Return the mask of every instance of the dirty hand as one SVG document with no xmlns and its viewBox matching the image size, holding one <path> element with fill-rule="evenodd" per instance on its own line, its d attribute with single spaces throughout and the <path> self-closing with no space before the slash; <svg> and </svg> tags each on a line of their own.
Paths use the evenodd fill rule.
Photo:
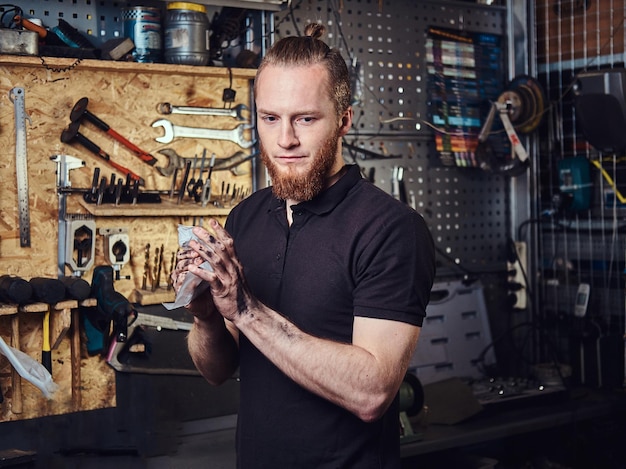
<svg viewBox="0 0 626 469">
<path fill-rule="evenodd" d="M 171 275 L 172 283 L 176 293 L 177 297 L 184 283 L 186 277 L 189 272 L 188 267 L 191 265 L 200 265 L 203 261 L 194 250 L 185 245 L 179 251 L 177 255 L 178 260 L 175 268 Z M 194 316 L 200 319 L 206 319 L 215 312 L 215 307 L 211 296 L 207 288 L 203 293 L 194 298 L 189 304 L 185 306 Z"/>
<path fill-rule="evenodd" d="M 197 237 L 199 241 L 191 240 L 188 245 L 199 256 L 200 262 L 194 256 L 186 268 L 210 284 L 210 290 L 215 306 L 224 318 L 232 321 L 245 314 L 258 302 L 250 292 L 243 276 L 243 268 L 235 253 L 233 240 L 224 228 L 215 220 L 211 218 L 209 226 L 214 231 L 214 235 L 200 227 L 194 227 L 193 232 Z M 198 265 L 207 260 L 214 271 L 203 269 Z"/>
</svg>

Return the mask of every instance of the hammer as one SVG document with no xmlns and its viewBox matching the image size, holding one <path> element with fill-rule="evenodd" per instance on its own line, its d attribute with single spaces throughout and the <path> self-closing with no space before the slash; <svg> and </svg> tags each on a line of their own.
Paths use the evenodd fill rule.
<svg viewBox="0 0 626 469">
<path fill-rule="evenodd" d="M 110 165 L 125 175 L 129 176 L 133 179 L 139 182 L 140 186 L 145 184 L 143 178 L 121 165 L 112 161 L 110 156 L 97 145 L 79 132 L 80 122 L 76 121 L 70 124 L 62 133 L 61 138 L 61 142 L 69 144 L 75 140 L 88 150 L 97 156 L 105 160 Z"/>
<path fill-rule="evenodd" d="M 144 151 L 128 140 L 113 129 L 107 124 L 87 109 L 88 101 L 88 97 L 83 97 L 76 103 L 71 112 L 70 119 L 73 123 L 79 121 L 84 118 L 109 135 L 117 141 L 132 151 L 143 161 L 152 166 L 156 164 L 158 160 L 150 154 Z"/>
</svg>

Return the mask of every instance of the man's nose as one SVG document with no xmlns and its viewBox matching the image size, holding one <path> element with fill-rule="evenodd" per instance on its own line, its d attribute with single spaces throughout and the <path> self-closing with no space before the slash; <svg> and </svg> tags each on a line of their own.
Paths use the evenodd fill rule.
<svg viewBox="0 0 626 469">
<path fill-rule="evenodd" d="M 285 122 L 281 127 L 278 144 L 284 148 L 290 148 L 299 144 L 299 140 L 298 139 L 294 128 L 292 124 Z"/>
</svg>

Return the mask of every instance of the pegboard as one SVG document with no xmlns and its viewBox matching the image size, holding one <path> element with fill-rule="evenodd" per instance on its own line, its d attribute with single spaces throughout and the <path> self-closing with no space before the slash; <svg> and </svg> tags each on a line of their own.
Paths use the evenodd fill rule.
<svg viewBox="0 0 626 469">
<path fill-rule="evenodd" d="M 425 217 L 440 252 L 472 271 L 490 270 L 493 264 L 501 264 L 504 260 L 508 215 L 508 179 L 502 176 L 465 168 L 444 168 L 439 161 L 434 144 L 434 133 L 428 122 L 428 106 L 426 54 L 427 32 L 430 27 L 499 35 L 506 40 L 506 8 L 463 2 L 403 0 L 342 0 L 312 1 L 293 1 L 292 8 L 275 14 L 275 40 L 291 35 L 301 35 L 309 22 L 320 21 L 327 27 L 326 40 L 329 45 L 340 50 L 352 69 L 354 94 L 353 104 L 355 113 L 353 129 L 346 137 L 347 143 L 376 154 L 366 157 L 346 151 L 344 155 L 346 161 L 359 163 L 364 175 L 385 191 L 392 193 L 392 175 L 395 168 L 403 168 L 407 200 Z M 445 268 L 438 268 L 438 273 L 445 274 Z"/>
<path fill-rule="evenodd" d="M 344 57 L 352 62 L 356 70 L 355 111 L 355 131 L 361 134 L 430 136 L 430 129 L 421 122 L 426 119 L 428 100 L 426 93 L 427 70 L 425 66 L 427 28 L 434 26 L 444 28 L 505 35 L 505 10 L 500 7 L 442 1 L 396 0 L 377 1 L 345 0 L 310 1 L 295 1 L 292 10 L 276 13 L 276 38 L 291 35 L 302 35 L 307 22 L 320 21 L 327 26 L 327 42 L 331 46 L 339 49 Z"/>
</svg>

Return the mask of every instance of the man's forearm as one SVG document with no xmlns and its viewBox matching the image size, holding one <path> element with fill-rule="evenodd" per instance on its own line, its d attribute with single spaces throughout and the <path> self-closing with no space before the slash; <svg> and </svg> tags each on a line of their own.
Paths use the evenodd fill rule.
<svg viewBox="0 0 626 469">
<path fill-rule="evenodd" d="M 217 385 L 221 384 L 233 375 L 238 366 L 238 345 L 226 326 L 222 317 L 218 314 L 208 319 L 201 319 L 195 318 L 193 326 L 188 336 L 188 348 L 192 359 L 198 370 L 210 384 Z"/>
<path fill-rule="evenodd" d="M 398 372 L 408 364 L 408 358 L 395 359 L 383 352 L 384 346 L 374 344 L 371 348 L 353 344 L 341 343 L 312 336 L 303 332 L 277 312 L 262 306 L 246 312 L 235 321 L 237 328 L 270 360 L 289 377 L 308 390 L 346 409 L 366 421 L 376 420 L 385 411 L 395 396 L 405 372 Z M 409 343 L 416 340 L 416 335 L 404 335 L 400 340 Z"/>
</svg>

